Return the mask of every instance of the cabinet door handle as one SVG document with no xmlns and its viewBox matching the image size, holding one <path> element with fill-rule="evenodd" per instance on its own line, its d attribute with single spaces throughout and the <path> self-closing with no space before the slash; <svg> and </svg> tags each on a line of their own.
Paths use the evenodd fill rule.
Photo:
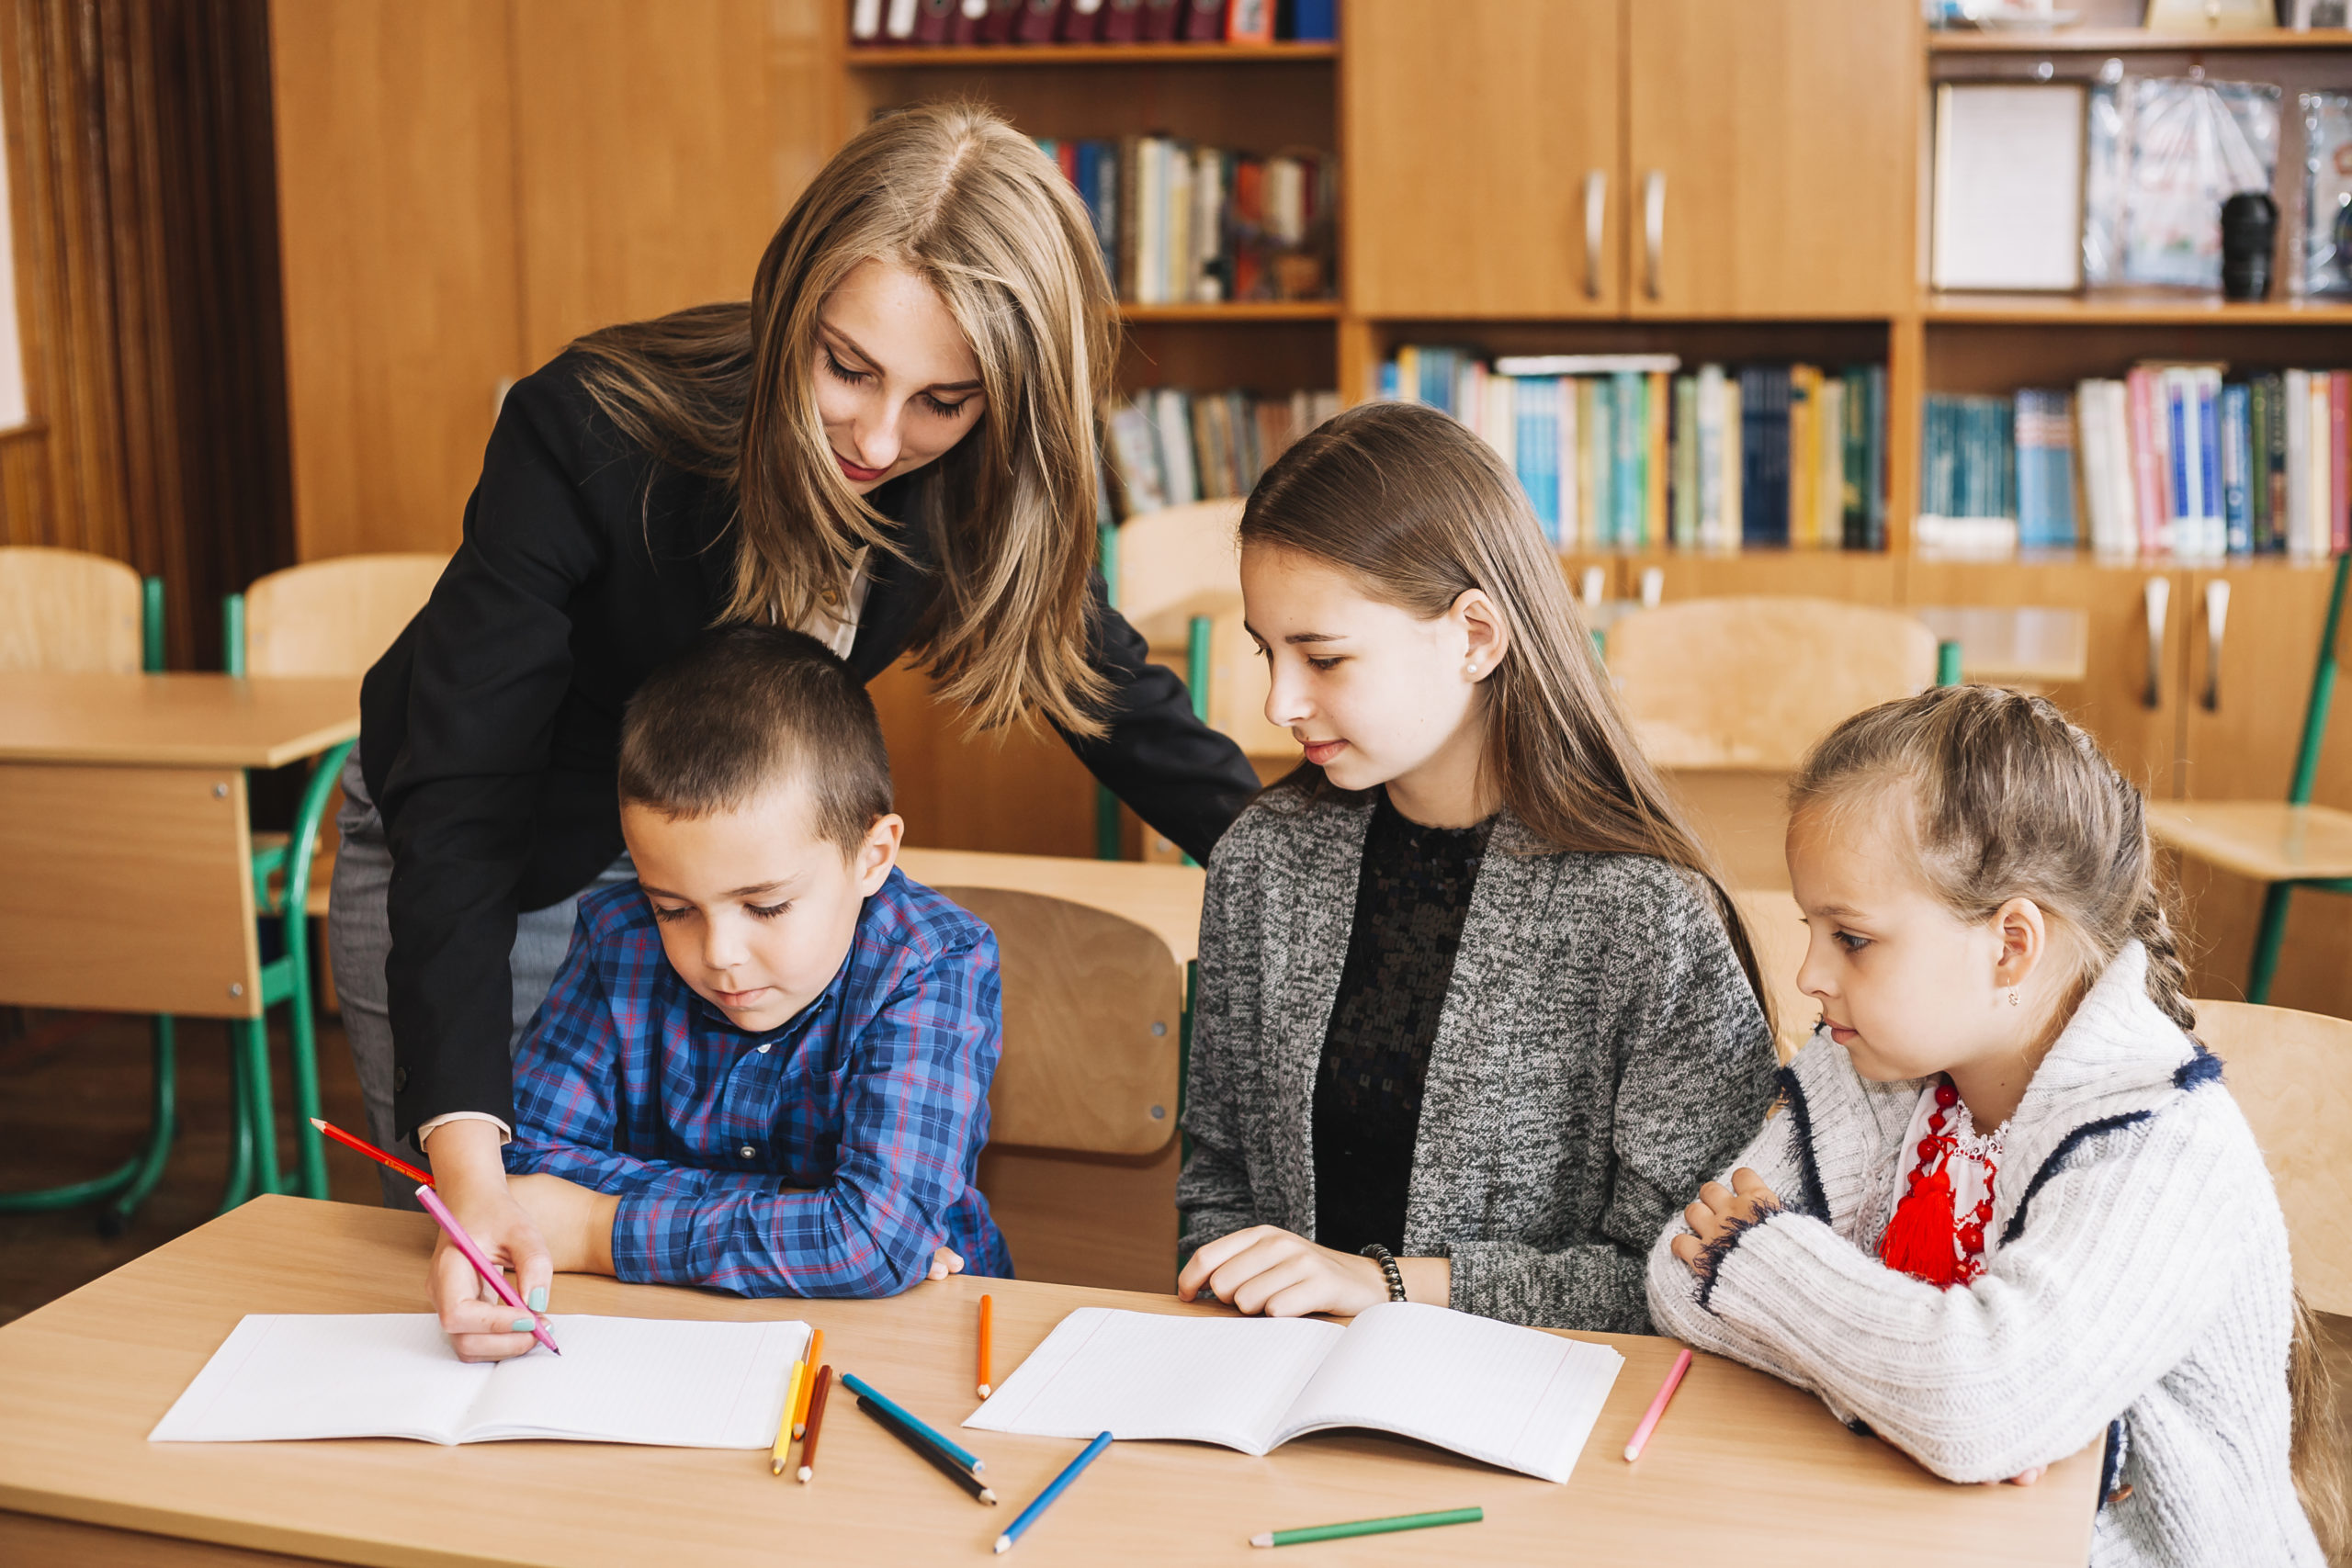
<svg viewBox="0 0 2352 1568">
<path fill-rule="evenodd" d="M 2155 576 L 2148 579 L 2143 587 L 2147 643 L 2146 685 L 2143 698 L 2144 705 L 2151 709 L 2161 708 L 2163 702 L 2162 674 L 2165 621 L 2169 604 L 2170 581 L 2166 577 Z"/>
<path fill-rule="evenodd" d="M 1607 183 L 1605 173 L 1596 170 L 1587 173 L 1584 190 L 1585 288 L 1587 299 L 1597 300 L 1602 296 L 1602 247 L 1604 240 Z"/>
<path fill-rule="evenodd" d="M 2231 590 L 2228 581 L 2216 579 L 2206 583 L 2204 604 L 2208 645 L 2206 662 L 2206 682 L 2201 699 L 2202 706 L 2209 712 L 2219 711 L 2218 680 L 2221 668 Z"/>
<path fill-rule="evenodd" d="M 1666 175 L 1663 171 L 1652 170 L 1645 176 L 1644 216 L 1645 255 L 1645 289 L 1648 298 L 1654 301 L 1662 299 L 1662 253 L 1665 229 Z"/>
</svg>

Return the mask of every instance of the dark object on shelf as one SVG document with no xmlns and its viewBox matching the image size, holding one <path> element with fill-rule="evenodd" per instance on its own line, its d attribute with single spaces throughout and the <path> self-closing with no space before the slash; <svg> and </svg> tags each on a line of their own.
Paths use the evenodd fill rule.
<svg viewBox="0 0 2352 1568">
<path fill-rule="evenodd" d="M 2246 301 L 2266 299 L 2270 292 L 2273 254 L 2278 219 L 2277 205 L 2267 192 L 2244 191 L 2228 197 L 2222 206 L 2222 283 L 2225 299 Z"/>
</svg>

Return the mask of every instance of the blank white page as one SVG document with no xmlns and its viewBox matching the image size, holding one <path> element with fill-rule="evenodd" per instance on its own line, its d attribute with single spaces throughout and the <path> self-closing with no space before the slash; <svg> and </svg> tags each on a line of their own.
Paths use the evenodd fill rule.
<svg viewBox="0 0 2352 1568">
<path fill-rule="evenodd" d="M 775 1440 L 790 1369 L 808 1343 L 808 1327 L 801 1322 L 718 1322 L 570 1315 L 550 1319 L 550 1333 L 563 1350 L 560 1357 L 540 1348 L 500 1366 L 489 1387 L 477 1398 L 464 1440 L 554 1438 L 718 1449 L 767 1449 Z"/>
<path fill-rule="evenodd" d="M 1168 1438 L 1213 1442 L 1261 1456 L 1275 1445 L 1283 1415 L 1324 1358 L 1349 1332 L 1339 1325 L 1313 1319 L 1187 1317 L 1082 1307 L 1070 1314 L 963 1425 L 971 1428 L 1040 1436 L 1090 1438 L 1107 1429 L 1122 1439 Z"/>
<path fill-rule="evenodd" d="M 1560 1483 L 1567 1479 L 1623 1361 L 1612 1348 L 1419 1303 L 1385 1303 L 1361 1313 L 1295 1401 L 1279 1438 L 1334 1427 L 1365 1427 L 1416 1438 L 1494 1464 Z"/>
<path fill-rule="evenodd" d="M 230 1441 L 391 1436 L 444 1443 L 458 1441 L 472 1403 L 494 1372 L 491 1365 L 458 1362 L 433 1314 L 246 1315 L 150 1435 L 150 1441 Z"/>
</svg>

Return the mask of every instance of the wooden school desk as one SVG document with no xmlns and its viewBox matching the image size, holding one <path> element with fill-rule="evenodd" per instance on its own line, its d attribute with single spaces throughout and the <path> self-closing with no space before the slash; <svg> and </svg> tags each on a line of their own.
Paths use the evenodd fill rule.
<svg viewBox="0 0 2352 1568">
<path fill-rule="evenodd" d="M 994 1537 L 1080 1448 L 1075 1442 L 962 1431 L 1003 1505 L 980 1507 L 914 1459 L 838 1393 L 830 1402 L 812 1485 L 770 1476 L 767 1453 L 541 1442 L 440 1446 L 391 1439 L 153 1446 L 144 1438 L 245 1312 L 419 1312 L 432 1224 L 424 1215 L 265 1196 L 0 1330 L 0 1562 L 246 1564 L 299 1557 L 368 1564 L 735 1565 L 987 1562 Z M 1261 1459 L 1203 1444 L 1115 1444 L 1008 1555 L 1014 1564 L 1374 1563 L 1781 1564 L 2082 1564 L 2088 1551 L 2098 1449 L 2060 1462 L 2033 1488 L 1951 1486 L 1835 1422 L 1813 1398 L 1734 1364 L 1702 1356 L 1637 1465 L 1620 1453 L 1677 1349 L 1666 1339 L 1593 1335 L 1627 1359 L 1570 1482 L 1559 1486 L 1371 1433 L 1312 1435 Z M 1165 1313 L 1221 1312 L 1158 1296 L 958 1278 L 880 1302 L 764 1302 L 564 1275 L 553 1290 L 558 1335 L 564 1312 L 722 1319 L 800 1317 L 826 1330 L 825 1360 L 861 1376 L 945 1430 L 974 1409 L 976 1298 L 994 1295 L 994 1367 L 1008 1375 L 1069 1309 L 1092 1303 Z M 1258 1530 L 1475 1505 L 1487 1517 L 1471 1527 L 1252 1553 L 1246 1539 Z M 245 1549 L 183 1556 L 189 1539 Z"/>
<path fill-rule="evenodd" d="M 356 679 L 246 679 L 220 674 L 0 673 L 0 1004 L 255 1021 L 265 1009 L 245 769 L 280 767 L 337 746 L 358 732 Z M 265 1081 L 241 1101 L 259 1186 L 279 1182 Z M 307 1179 L 322 1192 L 324 1167 L 307 1123 L 297 1129 Z M 243 1197 L 246 1182 L 232 1174 L 229 1202 Z"/>
</svg>

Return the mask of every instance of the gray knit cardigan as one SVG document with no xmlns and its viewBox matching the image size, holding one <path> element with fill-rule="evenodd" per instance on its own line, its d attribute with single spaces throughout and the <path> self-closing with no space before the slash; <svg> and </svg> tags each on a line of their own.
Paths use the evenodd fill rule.
<svg viewBox="0 0 2352 1568">
<path fill-rule="evenodd" d="M 1782 1201 L 1782 1211 L 1719 1240 L 1703 1258 L 1705 1281 L 1669 1251 L 1686 1227 L 1677 1214 L 1657 1236 L 1648 1271 L 1650 1306 L 1660 1329 L 1815 1392 L 1839 1418 L 1864 1425 L 1938 1474 L 1958 1482 L 1997 1481 L 2074 1454 L 2106 1435 L 2106 1472 L 2090 1554 L 2093 1564 L 2320 1565 L 2323 1557 L 2291 1486 L 2287 1367 L 2293 1313 L 2288 1238 L 2267 1168 L 2215 1059 L 2159 1011 L 2145 994 L 2145 952 L 2135 942 L 2111 962 L 2037 1070 L 2009 1123 L 1996 1192 L 1987 1271 L 1972 1286 L 1943 1291 L 1883 1267 L 1873 1255 L 1916 1156 L 1903 1145 L 1923 1084 L 1864 1081 L 1843 1049 L 1819 1033 L 1783 1074 L 1785 1105 L 1736 1163 L 1754 1168 Z"/>
<path fill-rule="evenodd" d="M 1776 1060 L 1763 1018 L 1718 920 L 1681 873 L 1653 857 L 1549 852 L 1510 813 L 1497 820 L 1480 867 L 1430 1059 L 1408 1196 L 1404 1254 L 1451 1258 L 1453 1307 L 1519 1323 L 1606 1331 L 1647 1332 L 1644 1258 L 1659 1227 L 1756 1130 L 1770 1100 Z M 1185 1248 L 1261 1223 L 1313 1237 L 1317 1213 L 1311 1135 L 1313 1089 L 1350 940 L 1370 806 L 1360 797 L 1315 800 L 1279 791 L 1255 803 L 1221 839 L 1210 862 L 1184 1128 L 1193 1141 L 1177 1190 Z"/>
</svg>

